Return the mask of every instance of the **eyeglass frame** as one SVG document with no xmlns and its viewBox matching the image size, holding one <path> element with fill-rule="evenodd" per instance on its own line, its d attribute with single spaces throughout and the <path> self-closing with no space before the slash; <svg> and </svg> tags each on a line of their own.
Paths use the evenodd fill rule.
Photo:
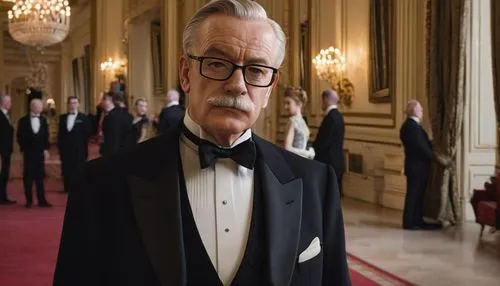
<svg viewBox="0 0 500 286">
<path fill-rule="evenodd" d="M 257 87 L 265 88 L 270 86 L 275 82 L 276 75 L 280 69 L 269 66 L 258 64 L 238 65 L 228 60 L 221 58 L 215 57 L 199 56 L 195 56 L 191 54 L 187 54 L 187 58 L 195 60 L 200 62 L 199 74 L 206 78 L 217 81 L 225 81 L 231 78 L 237 69 L 241 69 L 243 74 L 243 78 L 246 84 Z M 202 71 L 203 61 L 206 59 L 212 59 L 224 61 L 232 64 L 232 70 L 226 78 L 222 79 L 217 79 L 209 77 L 203 74 Z M 259 67 L 268 68 L 273 71 L 271 79 L 269 85 L 257 85 L 249 83 L 246 78 L 245 73 L 246 68 L 250 66 L 255 66 Z"/>
</svg>

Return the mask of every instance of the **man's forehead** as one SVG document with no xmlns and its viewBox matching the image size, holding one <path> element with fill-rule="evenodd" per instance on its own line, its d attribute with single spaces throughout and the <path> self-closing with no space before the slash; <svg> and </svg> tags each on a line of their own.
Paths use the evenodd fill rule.
<svg viewBox="0 0 500 286">
<path fill-rule="evenodd" d="M 218 55 L 228 57 L 240 56 L 243 49 L 244 51 L 245 60 L 258 60 L 272 61 L 275 54 L 275 35 L 270 25 L 265 20 L 244 20 L 234 17 L 219 14 L 210 16 L 202 25 L 198 33 L 198 51 L 204 55 Z"/>
</svg>

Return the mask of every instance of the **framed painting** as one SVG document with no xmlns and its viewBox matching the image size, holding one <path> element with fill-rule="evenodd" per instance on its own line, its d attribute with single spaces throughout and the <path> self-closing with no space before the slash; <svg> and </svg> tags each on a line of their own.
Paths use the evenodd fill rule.
<svg viewBox="0 0 500 286">
<path fill-rule="evenodd" d="M 152 23 L 151 28 L 151 40 L 152 56 L 153 78 L 153 86 L 155 94 L 162 94 L 164 91 L 164 78 L 163 61 L 162 46 L 161 27 L 160 23 Z"/>
<path fill-rule="evenodd" d="M 393 60 L 394 46 L 393 42 L 394 38 L 393 33 L 393 17 L 394 0 L 370 0 L 370 79 L 370 85 L 369 102 L 374 103 L 387 103 L 392 101 L 392 94 L 390 89 L 392 85 Z"/>
</svg>

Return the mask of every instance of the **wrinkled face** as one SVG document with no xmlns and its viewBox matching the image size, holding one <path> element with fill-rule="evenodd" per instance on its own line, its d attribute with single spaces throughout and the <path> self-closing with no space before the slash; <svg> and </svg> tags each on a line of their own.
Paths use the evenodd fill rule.
<svg viewBox="0 0 500 286">
<path fill-rule="evenodd" d="M 76 99 L 71 99 L 69 103 L 68 102 L 68 107 L 69 111 L 74 112 L 78 110 L 79 106 L 79 101 Z"/>
<path fill-rule="evenodd" d="M 139 101 L 136 106 L 136 111 L 138 115 L 142 115 L 141 116 L 146 114 L 148 106 L 147 102 L 143 101 Z"/>
<path fill-rule="evenodd" d="M 11 103 L 11 97 L 9 96 L 5 96 L 2 101 L 1 107 L 8 111 L 9 110 L 10 110 L 12 104 Z"/>
<path fill-rule="evenodd" d="M 230 78 L 220 81 L 207 78 L 200 74 L 200 61 L 189 59 L 185 54 L 181 59 L 179 68 L 181 84 L 184 91 L 189 97 L 188 104 L 189 114 L 195 122 L 199 124 L 204 130 L 210 133 L 229 134 L 237 134 L 243 132 L 254 124 L 257 119 L 262 108 L 265 108 L 272 90 L 278 81 L 278 74 L 275 75 L 271 87 L 256 87 L 245 83 L 242 69 L 236 69 Z M 190 51 L 194 56 L 214 57 L 229 61 L 240 66 L 252 64 L 258 64 L 276 68 L 277 48 L 278 43 L 270 25 L 264 21 L 248 21 L 228 16 L 219 14 L 210 16 L 201 26 L 198 31 L 196 48 Z M 210 63 L 210 67 L 216 71 L 221 68 L 220 63 Z M 227 107 L 232 103 L 233 107 Z"/>
<path fill-rule="evenodd" d="M 291 116 L 297 115 L 302 106 L 296 102 L 293 98 L 289 97 L 285 97 L 284 100 L 284 107 L 287 113 Z"/>
<path fill-rule="evenodd" d="M 36 100 L 31 102 L 30 109 L 33 114 L 40 114 L 43 110 L 43 105 L 41 101 L 38 101 Z"/>
</svg>

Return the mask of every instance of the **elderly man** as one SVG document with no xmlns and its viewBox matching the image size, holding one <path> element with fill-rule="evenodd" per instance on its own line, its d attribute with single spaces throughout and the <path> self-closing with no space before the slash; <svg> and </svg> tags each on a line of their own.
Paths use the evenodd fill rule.
<svg viewBox="0 0 500 286">
<path fill-rule="evenodd" d="M 425 130 L 421 125 L 423 114 L 423 109 L 420 103 L 415 100 L 410 100 L 407 105 L 406 112 L 408 117 L 400 129 L 400 138 L 404 148 L 405 158 L 404 171 L 407 178 L 407 191 L 405 201 L 403 217 L 403 228 L 411 230 L 422 229 L 435 229 L 440 227 L 440 225 L 428 224 L 424 222 L 422 212 L 423 197 L 426 187 L 430 169 L 431 162 L 433 158 L 433 152 L 431 143 Z"/>
<path fill-rule="evenodd" d="M 157 124 L 158 134 L 164 134 L 176 128 L 182 120 L 184 116 L 185 112 L 183 108 L 179 105 L 179 101 L 180 97 L 178 90 L 169 90 L 165 96 L 165 100 L 166 106 L 161 110 Z"/>
<path fill-rule="evenodd" d="M 342 181 L 344 170 L 344 157 L 343 153 L 344 131 L 344 118 L 338 109 L 338 105 L 339 98 L 337 92 L 331 89 L 328 89 L 322 92 L 322 107 L 325 115 L 321 124 L 317 135 L 313 145 L 315 152 L 315 160 L 319 161 L 331 166 L 334 170 L 337 178 L 337 183 L 341 196 L 343 196 Z"/>
<path fill-rule="evenodd" d="M 9 174 L 11 162 L 11 156 L 13 149 L 13 139 L 14 129 L 10 118 L 8 113 L 11 107 L 11 96 L 4 94 L 0 94 L 0 205 L 5 205 L 14 204 L 16 201 L 8 199 L 7 190 L 7 186 L 9 178 Z"/>
<path fill-rule="evenodd" d="M 285 36 L 279 25 L 267 17 L 265 10 L 254 0 L 215 0 L 202 7 L 187 24 L 183 37 L 184 53 L 181 57 L 179 70 L 181 86 L 189 98 L 185 119 L 176 129 L 124 152 L 119 156 L 97 160 L 89 163 L 75 190 L 71 190 L 53 285 L 350 285 L 346 260 L 343 221 L 335 175 L 332 169 L 326 165 L 294 155 L 256 136 L 250 129 L 267 103 L 272 91 L 278 81 L 278 69 L 285 55 Z"/>
<path fill-rule="evenodd" d="M 39 207 L 51 207 L 52 205 L 48 203 L 45 197 L 44 180 L 45 173 L 44 168 L 44 163 L 49 157 L 49 134 L 47 121 L 45 117 L 41 116 L 43 109 L 43 102 L 36 98 L 31 100 L 30 105 L 30 113 L 18 120 L 17 141 L 23 156 L 23 179 L 26 201 L 25 207 L 30 208 L 32 204 L 32 186 L 34 181 L 36 187 L 38 203 Z"/>
</svg>

